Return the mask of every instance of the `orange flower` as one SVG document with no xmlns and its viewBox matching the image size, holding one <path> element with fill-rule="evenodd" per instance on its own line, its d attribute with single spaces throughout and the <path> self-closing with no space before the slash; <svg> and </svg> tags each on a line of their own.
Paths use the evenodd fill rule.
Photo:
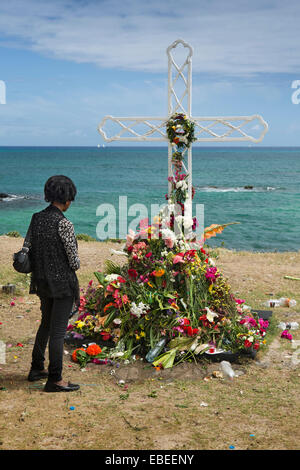
<svg viewBox="0 0 300 470">
<path fill-rule="evenodd" d="M 212 225 L 205 229 L 204 237 L 205 239 L 206 240 L 214 236 L 216 236 L 217 233 L 221 233 L 223 231 L 223 227 L 221 226 L 215 225 L 217 224 L 212 224 Z"/>
<path fill-rule="evenodd" d="M 164 276 L 162 275 L 166 272 L 165 271 L 164 269 L 161 269 L 157 270 L 153 271 L 153 272 L 155 276 L 155 277 L 159 277 Z"/>
<path fill-rule="evenodd" d="M 77 351 L 82 350 L 80 351 L 85 351 L 85 349 L 83 348 L 78 348 L 74 350 L 72 354 L 72 359 L 74 362 L 78 362 L 77 355 Z"/>
<path fill-rule="evenodd" d="M 114 306 L 114 302 L 111 302 L 109 303 L 105 306 L 103 310 L 104 312 L 105 313 L 109 307 L 110 308 L 112 306 Z"/>
<path fill-rule="evenodd" d="M 179 309 L 178 305 L 174 302 L 173 302 L 169 305 L 172 307 L 177 310 L 179 310 Z"/>
<path fill-rule="evenodd" d="M 95 356 L 101 353 L 102 351 L 102 350 L 99 345 L 95 344 L 90 344 L 86 350 L 86 351 L 89 356 Z"/>
</svg>

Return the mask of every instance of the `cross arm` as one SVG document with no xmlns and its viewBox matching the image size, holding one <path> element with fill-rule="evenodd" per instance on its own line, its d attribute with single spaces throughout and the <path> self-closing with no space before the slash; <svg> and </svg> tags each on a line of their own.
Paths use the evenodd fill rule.
<svg viewBox="0 0 300 470">
<path fill-rule="evenodd" d="M 197 117 L 190 118 L 195 124 L 195 136 L 198 142 L 220 142 L 249 141 L 256 143 L 261 142 L 268 129 L 268 125 L 259 114 L 250 116 Z M 106 142 L 119 141 L 168 141 L 165 128 L 168 117 L 121 117 L 105 116 L 99 125 L 98 130 Z M 118 131 L 115 135 L 108 137 L 104 129 L 106 122 L 110 121 L 118 126 Z M 242 128 L 246 126 L 252 125 L 251 130 L 260 129 L 260 133 L 259 137 L 254 137 L 250 135 Z"/>
<path fill-rule="evenodd" d="M 268 125 L 260 115 L 253 115 L 251 116 L 229 116 L 219 117 L 195 117 L 191 118 L 195 125 L 195 135 L 197 141 L 206 142 L 222 142 L 245 141 L 250 141 L 254 143 L 257 143 L 263 140 L 264 136 L 268 130 Z M 260 135 L 256 138 L 250 135 L 245 130 L 241 129 L 248 124 L 252 125 L 250 130 L 255 130 L 260 129 Z M 238 135 L 233 136 L 233 132 Z"/>
<path fill-rule="evenodd" d="M 98 131 L 102 136 L 106 142 L 117 141 L 166 141 L 167 137 L 164 129 L 168 118 L 164 117 L 121 117 L 105 116 L 98 126 Z M 105 125 L 108 121 L 112 122 L 119 127 L 117 134 L 111 137 L 108 137 L 104 129 Z"/>
</svg>

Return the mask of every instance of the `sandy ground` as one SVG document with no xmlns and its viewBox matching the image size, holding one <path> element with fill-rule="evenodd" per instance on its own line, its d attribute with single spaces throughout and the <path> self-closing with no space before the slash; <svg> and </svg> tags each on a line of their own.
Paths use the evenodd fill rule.
<svg viewBox="0 0 300 470">
<path fill-rule="evenodd" d="M 265 352 L 259 354 L 255 360 L 245 360 L 232 366 L 241 374 L 231 382 L 215 377 L 220 365 L 203 360 L 200 364 L 186 363 L 169 370 L 158 372 L 142 360 L 126 366 L 121 364 L 107 365 L 90 365 L 82 372 L 70 358 L 71 348 L 66 345 L 64 359 L 64 379 L 81 384 L 80 391 L 67 394 L 48 394 L 43 391 L 43 382 L 30 383 L 26 380 L 30 364 L 33 341 L 40 321 L 39 301 L 37 297 L 28 295 L 26 276 L 14 272 L 11 266 L 12 254 L 20 248 L 23 240 L 0 236 L 0 284 L 13 283 L 19 287 L 15 295 L 0 294 L 0 338 L 5 346 L 5 363 L 0 363 L 0 449 L 39 449 L 43 450 L 102 449 L 163 450 L 213 449 L 228 450 L 230 445 L 237 449 L 299 449 L 299 378 L 300 342 L 298 349 L 296 341 L 300 339 L 299 330 L 293 331 L 294 343 L 279 338 L 281 331 L 275 328 Z M 254 308 L 267 309 L 261 303 L 270 298 L 289 297 L 297 300 L 296 308 L 277 308 L 273 310 L 273 321 L 300 321 L 300 282 L 283 279 L 285 275 L 300 277 L 300 253 L 263 253 L 234 252 L 218 249 L 217 265 L 229 279 L 233 292 Z M 110 249 L 120 249 L 120 244 L 79 241 L 81 268 L 78 274 L 81 286 L 85 287 L 95 271 L 102 268 L 105 259 L 122 260 L 119 256 L 111 255 Z"/>
</svg>

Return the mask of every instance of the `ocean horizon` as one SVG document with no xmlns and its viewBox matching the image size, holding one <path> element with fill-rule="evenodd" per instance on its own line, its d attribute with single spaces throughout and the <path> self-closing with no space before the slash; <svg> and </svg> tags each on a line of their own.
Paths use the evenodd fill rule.
<svg viewBox="0 0 300 470">
<path fill-rule="evenodd" d="M 166 203 L 168 167 L 167 146 L 119 146 L 106 144 L 99 147 L 69 146 L 0 146 L 0 235 L 16 230 L 24 237 L 33 212 L 41 211 L 48 204 L 44 201 L 43 190 L 45 182 L 53 174 L 64 174 L 72 179 L 77 187 L 77 197 L 65 216 L 73 222 L 76 234 L 85 233 L 97 239 L 96 229 L 103 216 L 99 207 L 110 204 L 116 210 L 116 237 L 108 238 L 119 238 L 119 201 L 126 196 L 128 209 L 136 204 L 142 204 L 150 210 L 151 204 L 161 205 Z M 195 189 L 194 206 L 204 204 L 204 225 L 240 222 L 226 228 L 222 233 L 209 240 L 209 246 L 224 246 L 229 249 L 253 251 L 298 251 L 300 247 L 299 233 L 300 223 L 299 199 L 300 193 L 300 147 L 236 146 L 193 146 L 193 185 Z M 128 225 L 140 214 L 131 212 L 127 217 Z"/>
</svg>

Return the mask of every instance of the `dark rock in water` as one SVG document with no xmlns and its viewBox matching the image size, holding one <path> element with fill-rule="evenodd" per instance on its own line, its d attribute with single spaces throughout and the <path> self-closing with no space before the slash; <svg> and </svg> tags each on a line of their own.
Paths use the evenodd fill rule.
<svg viewBox="0 0 300 470">
<path fill-rule="evenodd" d="M 248 189 L 249 190 L 253 189 L 253 186 L 249 185 L 244 186 L 244 189 Z"/>
<path fill-rule="evenodd" d="M 5 193 L 0 193 L 0 200 L 4 198 L 10 197 L 9 196 L 9 195 Z"/>
</svg>

